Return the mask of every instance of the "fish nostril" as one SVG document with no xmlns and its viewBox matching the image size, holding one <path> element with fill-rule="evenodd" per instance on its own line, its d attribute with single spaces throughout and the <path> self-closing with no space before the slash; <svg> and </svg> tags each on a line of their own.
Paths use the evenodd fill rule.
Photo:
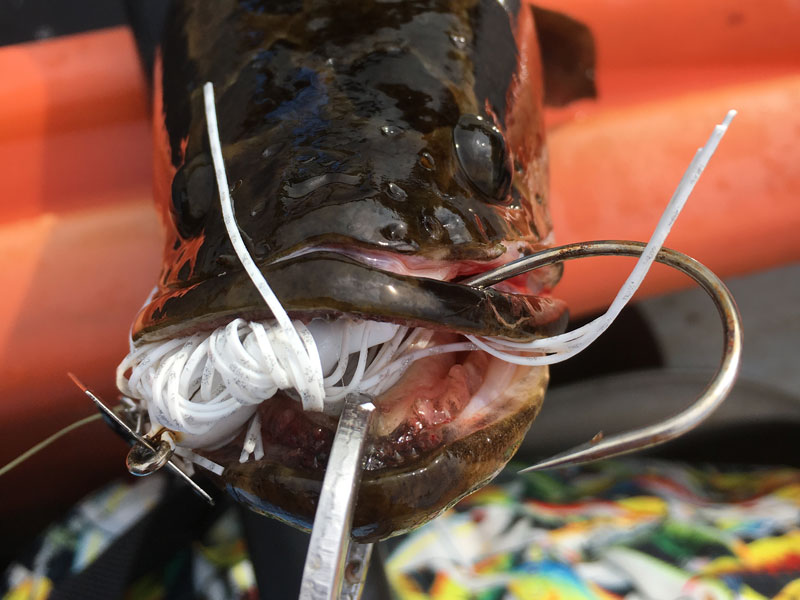
<svg viewBox="0 0 800 600">
<path fill-rule="evenodd" d="M 379 128 L 381 132 L 384 136 L 391 137 L 398 135 L 403 132 L 402 128 L 392 125 L 384 125 Z"/>
<path fill-rule="evenodd" d="M 422 225 L 424 229 L 433 241 L 437 241 L 441 240 L 445 233 L 443 225 L 434 217 L 429 215 L 425 215 L 422 220 Z"/>
<path fill-rule="evenodd" d="M 466 49 L 467 45 L 467 38 L 463 35 L 459 33 L 449 33 L 449 38 L 452 43 L 458 50 L 462 50 Z"/>
</svg>

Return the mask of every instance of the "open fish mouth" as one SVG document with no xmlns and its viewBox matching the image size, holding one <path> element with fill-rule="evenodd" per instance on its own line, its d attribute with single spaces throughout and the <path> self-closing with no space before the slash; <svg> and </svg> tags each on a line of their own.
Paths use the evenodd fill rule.
<svg viewBox="0 0 800 600">
<path fill-rule="evenodd" d="M 513 455 L 541 407 L 547 380 L 547 367 L 520 367 L 492 358 L 480 350 L 458 354 L 444 354 L 416 361 L 392 388 L 374 398 L 377 412 L 365 453 L 365 467 L 361 479 L 352 530 L 353 539 L 372 542 L 420 526 L 496 475 Z M 259 409 L 264 456 L 261 460 L 240 463 L 236 452 L 243 437 L 220 449 L 205 454 L 208 458 L 229 465 L 220 479 L 234 497 L 258 511 L 308 529 L 311 525 L 336 423 L 335 418 L 301 412 L 298 404 L 280 395 Z"/>
<path fill-rule="evenodd" d="M 490 346 L 500 339 L 514 347 L 562 332 L 568 320 L 565 305 L 545 293 L 557 279 L 557 267 L 489 290 L 458 283 L 460 279 L 549 246 L 551 225 L 547 213 L 547 155 L 544 144 L 542 70 L 548 56 L 563 57 L 562 48 L 592 46 L 587 30 L 537 17 L 531 7 L 488 0 L 386 4 L 377 2 L 231 2 L 222 7 L 204 0 L 175 2 L 154 72 L 155 194 L 166 232 L 163 267 L 157 290 L 134 321 L 132 350 L 118 369 L 118 388 L 149 413 L 149 438 L 168 442 L 187 465 L 205 468 L 238 499 L 257 510 L 306 528 L 311 525 L 339 411 L 348 392 L 369 394 L 377 407 L 354 519 L 354 538 L 378 539 L 422 524 L 493 476 L 509 460 L 540 407 L 547 378 L 546 366 L 518 365 L 494 355 Z M 539 39 L 550 29 L 560 32 L 555 53 L 539 53 Z M 209 119 L 207 89 L 216 85 L 220 121 Z M 568 97 L 591 95 L 592 85 L 569 92 Z M 591 72 L 583 60 L 571 61 L 584 75 Z"/>
<path fill-rule="evenodd" d="M 236 272 L 197 284 L 209 301 L 202 314 L 191 314 L 186 294 L 168 294 L 149 303 L 137 320 L 137 346 L 119 367 L 118 384 L 124 395 L 138 400 L 149 413 L 151 435 L 167 435 L 180 457 L 207 469 L 238 499 L 258 511 L 310 528 L 339 413 L 347 393 L 357 392 L 373 396 L 377 411 L 365 454 L 365 467 L 354 523 L 353 537 L 364 540 L 378 539 L 419 526 L 494 476 L 509 461 L 539 410 L 547 382 L 547 367 L 514 365 L 478 349 L 464 334 L 523 340 L 558 334 L 566 327 L 567 313 L 563 303 L 547 296 L 524 295 L 510 284 L 505 292 L 415 276 L 409 266 L 381 264 L 402 273 L 374 270 L 375 254 L 364 260 L 326 250 L 289 258 L 261 268 L 305 342 L 317 353 L 325 395 L 321 406 L 309 400 L 309 375 L 282 346 L 280 329 L 245 272 Z M 419 269 L 426 275 L 435 274 L 438 263 Z M 450 277 L 476 267 L 450 268 Z"/>
</svg>

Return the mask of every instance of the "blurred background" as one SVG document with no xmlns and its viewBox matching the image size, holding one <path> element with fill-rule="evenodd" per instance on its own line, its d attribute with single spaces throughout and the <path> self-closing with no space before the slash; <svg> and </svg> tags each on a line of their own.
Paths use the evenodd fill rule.
<svg viewBox="0 0 800 600">
<path fill-rule="evenodd" d="M 739 302 L 745 325 L 744 365 L 739 383 L 724 408 L 697 431 L 656 451 L 661 455 L 697 461 L 800 465 L 800 201 L 800 6 L 790 1 L 709 0 L 703 3 L 660 0 L 552 0 L 538 3 L 587 23 L 596 39 L 598 98 L 550 111 L 551 207 L 558 242 L 619 238 L 646 240 L 691 157 L 730 107 L 740 111 L 666 244 L 702 261 L 724 277 Z M 151 149 L 147 77 L 140 61 L 132 25 L 146 57 L 153 50 L 159 3 L 140 0 L 132 14 L 121 0 L 74 0 L 66 4 L 42 0 L 0 0 L 0 315 L 0 465 L 53 432 L 93 412 L 85 398 L 66 378 L 71 370 L 108 401 L 115 399 L 114 368 L 127 349 L 128 327 L 159 272 L 161 240 L 151 201 Z M 569 362 L 552 368 L 552 389 L 521 453 L 530 460 L 584 441 L 602 429 L 607 434 L 657 420 L 680 410 L 702 390 L 721 358 L 721 325 L 711 302 L 686 279 L 657 265 L 636 302 L 592 348 Z M 100 422 L 77 430 L 0 480 L 0 565 L 7 563 L 42 528 L 87 493 L 113 478 L 127 477 L 123 461 L 128 447 Z M 606 307 L 633 264 L 626 258 L 605 258 L 569 263 L 558 292 L 572 307 L 574 327 Z"/>
</svg>

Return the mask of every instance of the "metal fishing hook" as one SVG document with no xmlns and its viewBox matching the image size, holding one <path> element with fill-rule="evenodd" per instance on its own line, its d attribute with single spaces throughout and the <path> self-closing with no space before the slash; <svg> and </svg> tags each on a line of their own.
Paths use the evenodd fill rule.
<svg viewBox="0 0 800 600">
<path fill-rule="evenodd" d="M 72 373 L 67 373 L 70 378 L 80 390 L 90 398 L 100 412 L 124 438 L 133 445 L 126 461 L 130 472 L 135 475 L 147 475 L 165 466 L 191 487 L 194 492 L 213 507 L 214 501 L 210 495 L 177 465 L 173 459 L 173 452 L 166 442 L 151 439 L 143 436 L 122 419 Z"/>
<path fill-rule="evenodd" d="M 522 472 L 583 463 L 616 456 L 657 445 L 676 438 L 700 424 L 724 401 L 734 384 L 741 364 L 742 352 L 742 324 L 738 309 L 730 292 L 721 280 L 708 268 L 686 255 L 663 247 L 654 260 L 679 270 L 693 279 L 712 297 L 722 319 L 724 334 L 723 356 L 719 367 L 709 385 L 690 407 L 674 416 L 655 424 L 605 438 L 599 437 L 541 461 L 521 471 Z M 591 241 L 550 248 L 507 264 L 461 282 L 479 288 L 488 287 L 529 271 L 558 262 L 594 256 L 640 256 L 646 247 L 645 243 L 630 241 Z"/>
</svg>

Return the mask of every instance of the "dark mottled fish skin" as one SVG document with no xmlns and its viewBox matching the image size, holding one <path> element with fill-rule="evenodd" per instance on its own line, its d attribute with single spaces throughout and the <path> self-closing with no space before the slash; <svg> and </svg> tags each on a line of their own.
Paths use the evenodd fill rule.
<svg viewBox="0 0 800 600">
<path fill-rule="evenodd" d="M 185 60 L 179 50 L 170 55 L 181 60 L 174 68 L 164 47 L 165 116 L 173 165 L 180 168 L 173 186 L 173 207 L 186 239 L 204 233 L 206 242 L 199 251 L 190 277 L 211 276 L 221 271 L 216 259 L 227 244 L 217 209 L 204 125 L 200 87 L 205 80 L 215 83 L 222 141 L 230 182 L 240 182 L 234 193 L 238 222 L 253 240 L 256 256 L 278 255 L 314 242 L 346 240 L 396 251 L 483 257 L 498 253 L 497 243 L 513 235 L 505 218 L 487 198 L 478 197 L 464 177 L 452 148 L 452 131 L 462 114 L 484 114 L 484 99 L 503 119 L 506 93 L 517 62 L 509 17 L 497 2 L 412 2 L 382 3 L 358 0 L 331 2 L 186 2 L 177 7 L 183 35 L 167 33 L 167 40 L 185 40 Z M 480 46 L 491 41 L 496 52 L 491 67 L 471 59 L 480 57 Z M 434 171 L 427 170 L 418 159 L 426 151 L 434 158 Z M 483 16 L 471 12 L 489 12 L 496 25 L 487 29 Z M 489 41 L 479 34 L 484 28 L 494 33 Z M 189 136 L 185 154 L 180 143 Z"/>
<path fill-rule="evenodd" d="M 156 134 L 165 141 L 157 160 L 156 191 L 168 233 L 163 273 L 154 303 L 138 317 L 135 335 L 207 316 L 196 284 L 210 279 L 242 276 L 221 219 L 205 127 L 201 87 L 205 81 L 214 82 L 224 155 L 238 223 L 255 261 L 263 267 L 286 255 L 313 246 L 360 248 L 442 260 L 492 260 L 509 249 L 525 253 L 540 247 L 550 228 L 546 204 L 547 179 L 541 116 L 541 85 L 520 84 L 514 18 L 495 0 L 438 0 L 379 2 L 359 0 L 266 2 L 262 0 L 186 0 L 177 2 L 166 26 L 160 70 L 156 65 Z M 566 317 L 563 305 L 527 320 L 528 327 L 505 337 L 530 337 Z M 494 145 L 486 156 L 463 141 L 490 139 Z M 490 307 L 468 330 L 478 331 L 496 312 Z M 379 318 L 380 307 L 368 306 L 357 312 Z M 461 159 L 453 144 L 456 132 L 462 133 Z M 519 321 L 502 315 L 500 321 Z"/>
<path fill-rule="evenodd" d="M 209 79 L 215 86 L 223 149 L 239 226 L 254 258 L 288 311 L 304 316 L 345 314 L 459 332 L 523 339 L 560 332 L 567 322 L 564 304 L 547 297 L 528 296 L 379 271 L 358 260 L 359 251 L 446 261 L 489 261 L 509 250 L 526 253 L 548 243 L 546 158 L 541 113 L 544 92 L 534 13 L 527 4 L 506 12 L 496 0 L 346 1 L 181 0 L 168 21 L 161 63 L 155 64 L 156 193 L 168 235 L 163 275 L 156 295 L 138 316 L 133 333 L 144 342 L 222 325 L 232 317 L 261 318 L 269 316 L 251 282 L 239 266 L 222 225 L 208 147 L 200 86 Z M 546 367 L 518 368 L 489 408 L 420 431 L 413 416 L 388 432 L 370 437 L 353 524 L 353 538 L 372 542 L 419 526 L 495 476 L 512 456 L 540 408 L 547 382 Z M 331 415 L 308 416 L 290 397 L 280 394 L 259 407 L 265 452 L 263 459 L 239 462 L 245 431 L 223 447 L 197 451 L 225 468 L 216 482 L 244 505 L 302 528 L 311 527 L 336 421 Z M 586 92 L 585 76 L 571 74 L 565 61 L 566 75 L 546 80 L 556 101 Z M 552 15 L 548 40 L 584 39 L 575 22 Z M 579 43 L 571 55 L 585 58 Z M 488 143 L 482 153 L 475 140 Z"/>
</svg>

